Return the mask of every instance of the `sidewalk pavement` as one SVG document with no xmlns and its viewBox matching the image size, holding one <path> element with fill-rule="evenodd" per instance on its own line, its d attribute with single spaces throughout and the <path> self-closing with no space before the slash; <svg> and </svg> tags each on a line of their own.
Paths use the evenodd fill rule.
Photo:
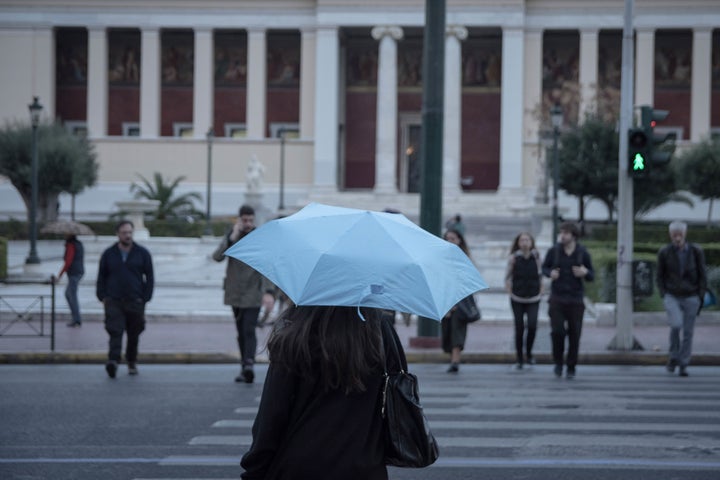
<svg viewBox="0 0 720 480">
<path fill-rule="evenodd" d="M 140 340 L 140 363 L 233 363 L 239 360 L 235 328 L 229 307 L 222 304 L 222 281 L 225 265 L 206 258 L 216 245 L 215 239 L 158 239 L 153 253 L 157 280 L 154 295 L 146 310 L 147 327 Z M 35 280 L 21 274 L 26 246 L 20 242 L 11 242 L 9 260 L 11 277 L 7 283 L 0 283 L 0 363 L 105 363 L 108 339 L 102 321 L 102 306 L 95 297 L 96 256 L 100 251 L 99 245 L 87 248 L 86 257 L 86 274 L 80 283 L 79 297 L 84 326 L 80 328 L 68 328 L 69 313 L 64 295 L 65 283 L 56 286 L 55 346 L 51 351 L 50 304 L 51 284 L 38 282 L 57 272 L 62 261 L 62 242 L 43 242 L 37 244 L 43 262 Z M 600 307 L 590 305 L 586 312 L 580 346 L 580 364 L 665 364 L 669 334 L 664 312 L 634 314 L 633 336 L 644 350 L 619 351 L 607 349 L 617 332 Z M 514 328 L 507 294 L 496 288 L 476 295 L 484 318 L 469 327 L 463 362 L 514 364 Z M 697 365 L 720 365 L 720 312 L 702 312 L 695 325 L 692 364 Z M 395 325 L 411 362 L 447 363 L 450 357 L 439 349 L 410 347 L 410 339 L 418 336 L 415 321 L 408 325 L 400 322 Z M 542 303 L 534 352 L 538 363 L 551 363 L 547 304 Z M 271 327 L 258 328 L 258 361 L 266 361 L 265 343 Z M 32 328 L 39 330 L 40 310 L 44 310 L 44 336 L 40 338 Z M 102 244 L 110 244 L 113 239 L 107 238 Z"/>
<path fill-rule="evenodd" d="M 146 329 L 140 340 L 139 363 L 235 363 L 239 361 L 234 323 L 229 312 L 224 319 L 198 321 L 149 318 Z M 81 328 L 70 328 L 60 321 L 56 321 L 54 351 L 51 351 L 51 340 L 49 336 L 22 337 L 0 336 L 0 364 L 19 363 L 102 363 L 106 361 L 108 337 L 100 320 L 85 320 Z M 607 349 L 616 334 L 615 328 L 599 326 L 590 323 L 584 325 L 580 345 L 580 364 L 612 364 L 663 365 L 667 359 L 668 327 L 652 325 L 637 325 L 632 333 L 644 350 L 618 351 Z M 482 320 L 469 326 L 466 347 L 462 357 L 464 363 L 501 363 L 514 364 L 514 329 L 511 322 L 488 321 Z M 720 365 L 720 326 L 714 323 L 699 323 L 695 329 L 692 365 Z M 410 339 L 417 336 L 417 325 L 396 323 L 396 329 L 406 349 L 408 361 L 415 363 L 447 363 L 450 357 L 438 348 L 419 348 L 410 346 Z M 534 352 L 539 364 L 551 364 L 549 326 L 546 321 L 539 323 Z M 258 328 L 258 362 L 267 361 L 265 346 L 271 326 Z M 48 335 L 50 327 L 46 325 L 45 330 Z"/>
</svg>

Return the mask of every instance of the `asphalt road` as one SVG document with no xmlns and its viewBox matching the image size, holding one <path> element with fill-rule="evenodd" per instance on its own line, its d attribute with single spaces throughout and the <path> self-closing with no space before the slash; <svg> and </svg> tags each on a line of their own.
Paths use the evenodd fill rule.
<svg viewBox="0 0 720 480">
<path fill-rule="evenodd" d="M 417 364 L 410 367 L 420 377 L 421 397 L 432 427 L 441 447 L 441 457 L 434 466 L 422 470 L 390 469 L 390 479 L 547 479 L 680 480 L 720 478 L 720 367 L 693 367 L 689 378 L 673 377 L 657 366 L 580 366 L 576 380 L 556 379 L 545 365 L 517 372 L 504 365 L 463 365 L 459 375 L 448 375 L 444 365 Z M 130 378 L 122 368 L 116 380 L 108 379 L 101 365 L 7 365 L 0 368 L 0 478 L 7 480 L 53 479 L 96 480 L 182 479 L 199 478 L 211 480 L 239 478 L 239 459 L 251 441 L 250 430 L 262 388 L 265 366 L 258 366 L 258 384 L 234 384 L 235 365 L 140 365 L 141 375 Z"/>
</svg>

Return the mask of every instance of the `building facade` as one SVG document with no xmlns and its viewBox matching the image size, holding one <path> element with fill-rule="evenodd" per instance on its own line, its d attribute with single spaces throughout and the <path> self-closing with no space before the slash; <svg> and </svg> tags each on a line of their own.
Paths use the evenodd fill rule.
<svg viewBox="0 0 720 480">
<path fill-rule="evenodd" d="M 0 111 L 3 120 L 25 120 L 32 96 L 39 96 L 45 117 L 59 119 L 72 131 L 88 136 L 98 148 L 99 184 L 75 198 L 75 207 L 79 216 L 107 216 L 117 201 L 129 198 L 128 185 L 142 175 L 149 178 L 157 171 L 169 178 L 186 176 L 183 188 L 204 193 L 210 161 L 213 214 L 232 214 L 245 197 L 247 169 L 253 156 L 264 166 L 263 200 L 272 210 L 281 198 L 290 209 L 312 200 L 372 208 L 392 207 L 414 215 L 419 210 L 424 0 L 80 0 L 4 0 L 0 2 Z M 462 212 L 490 215 L 524 214 L 547 201 L 546 149 L 550 130 L 548 110 L 557 103 L 563 109 L 565 127 L 578 123 L 588 111 L 617 112 L 620 101 L 621 48 L 624 5 L 623 0 L 447 0 L 444 77 L 443 204 L 447 215 Z M 712 0 L 635 0 L 635 103 L 672 111 L 662 128 L 675 132 L 681 145 L 720 132 L 720 4 Z M 7 182 L 0 185 L 4 214 L 24 215 L 23 204 Z"/>
</svg>

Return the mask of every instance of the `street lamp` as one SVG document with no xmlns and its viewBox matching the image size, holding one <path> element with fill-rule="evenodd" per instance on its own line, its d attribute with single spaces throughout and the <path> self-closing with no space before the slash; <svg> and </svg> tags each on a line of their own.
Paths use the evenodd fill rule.
<svg viewBox="0 0 720 480">
<path fill-rule="evenodd" d="M 205 230 L 204 234 L 208 236 L 212 236 L 213 232 L 211 224 L 211 194 L 212 172 L 212 147 L 214 136 L 214 131 L 212 125 L 206 133 L 207 145 L 207 174 L 206 197 L 206 215 Z"/>
<path fill-rule="evenodd" d="M 552 242 L 554 245 L 557 241 L 558 227 L 558 194 L 559 172 L 558 149 L 558 143 L 559 131 L 563 121 L 563 112 L 559 104 L 555 104 L 550 110 L 550 115 L 553 128 L 553 203 L 552 207 L 553 225 Z"/>
<path fill-rule="evenodd" d="M 285 128 L 281 128 L 277 131 L 280 138 L 280 168 L 279 191 L 279 201 L 278 210 L 281 215 L 285 207 L 284 204 L 284 185 L 285 163 Z"/>
<path fill-rule="evenodd" d="M 30 239 L 30 251 L 25 263 L 29 265 L 36 264 L 40 264 L 40 260 L 37 254 L 36 246 L 37 240 L 37 224 L 36 219 L 37 215 L 38 195 L 38 159 L 37 136 L 37 131 L 40 119 L 40 115 L 43 108 L 39 102 L 37 95 L 33 99 L 33 103 L 28 106 L 30 113 L 32 129 L 31 158 L 31 203 L 29 229 Z"/>
</svg>

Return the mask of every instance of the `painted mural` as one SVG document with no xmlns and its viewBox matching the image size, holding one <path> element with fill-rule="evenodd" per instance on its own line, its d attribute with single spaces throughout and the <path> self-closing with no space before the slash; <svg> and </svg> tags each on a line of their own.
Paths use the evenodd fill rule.
<svg viewBox="0 0 720 480">
<path fill-rule="evenodd" d="M 274 34 L 270 33 L 267 38 L 267 81 L 270 86 L 299 86 L 300 74 L 301 52 L 300 47 L 301 39 L 299 33 Z"/>
<path fill-rule="evenodd" d="M 501 86 L 502 56 L 502 39 L 500 35 L 487 35 L 489 36 L 470 37 L 463 42 L 462 47 L 462 81 L 463 87 L 483 87 L 498 88 Z"/>
<path fill-rule="evenodd" d="M 672 89 L 689 90 L 691 86 L 692 54 L 692 31 L 668 31 L 658 30 L 655 36 L 655 89 Z"/>
<path fill-rule="evenodd" d="M 188 86 L 193 84 L 194 66 L 194 36 L 192 31 L 167 31 L 162 33 L 161 61 L 162 65 L 161 70 L 161 74 L 162 84 L 166 86 Z"/>
<path fill-rule="evenodd" d="M 140 63 L 141 39 L 139 30 L 111 30 L 108 34 L 108 80 L 111 85 L 139 85 L 140 77 Z"/>
<path fill-rule="evenodd" d="M 214 68 L 215 85 L 225 85 L 244 86 L 247 82 L 247 35 L 243 32 L 217 32 L 215 35 L 214 53 L 215 55 Z"/>
<path fill-rule="evenodd" d="M 566 123 L 574 124 L 578 123 L 578 112 L 580 95 L 579 86 L 579 34 L 575 32 L 555 32 L 549 31 L 544 34 L 543 45 L 542 90 L 542 102 L 540 114 L 542 118 L 546 118 L 550 108 L 557 104 L 562 108 Z M 549 121 L 543 123 L 549 126 Z"/>
<path fill-rule="evenodd" d="M 378 56 L 378 43 L 371 38 L 366 39 L 353 39 L 346 44 L 347 59 L 346 70 L 347 83 L 348 87 L 360 87 L 375 86 L 377 82 Z"/>
<path fill-rule="evenodd" d="M 62 86 L 77 85 L 86 85 L 87 81 L 88 45 L 87 29 L 65 28 L 57 29 L 56 36 L 56 80 L 57 84 Z"/>
</svg>

